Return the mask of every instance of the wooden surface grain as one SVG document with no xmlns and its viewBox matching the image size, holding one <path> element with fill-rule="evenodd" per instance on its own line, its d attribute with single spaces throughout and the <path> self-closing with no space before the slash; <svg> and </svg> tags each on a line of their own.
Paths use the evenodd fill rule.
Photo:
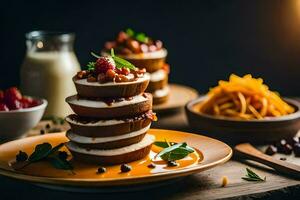
<svg viewBox="0 0 300 200">
<path fill-rule="evenodd" d="M 295 179 L 281 175 L 269 168 L 255 162 L 231 160 L 223 165 L 222 165 L 204 172 L 187 177 L 172 184 L 142 191 L 121 193 L 101 194 L 88 194 L 67 192 L 63 192 L 41 188 L 30 184 L 8 179 L 4 177 L 0 177 L 0 189 L 4 197 L 12 199 L 30 198 L 34 195 L 38 199 L 70 199 L 74 200 L 81 199 L 108 199 L 112 200 L 117 199 L 165 199 L 184 200 L 191 199 L 195 200 L 200 199 L 250 199 L 254 198 L 275 199 L 297 199 L 300 195 L 300 181 Z M 159 121 L 153 124 L 153 127 L 186 131 L 193 132 L 188 128 L 186 119 L 183 111 L 167 115 L 159 116 Z M 266 182 L 246 182 L 240 178 L 246 174 L 246 167 L 249 167 L 262 177 L 266 176 Z M 40 127 L 44 129 L 48 122 L 42 122 L 38 128 L 30 132 L 30 134 L 39 134 Z M 293 156 L 287 156 L 287 162 L 300 163 L 300 159 Z M 222 188 L 222 179 L 225 175 L 228 179 L 228 184 Z M 276 158 L 283 157 L 279 153 Z M 67 128 L 67 124 L 62 127 Z M 59 124 L 57 127 L 61 127 Z M 56 126 L 51 126 L 52 128 Z"/>
</svg>

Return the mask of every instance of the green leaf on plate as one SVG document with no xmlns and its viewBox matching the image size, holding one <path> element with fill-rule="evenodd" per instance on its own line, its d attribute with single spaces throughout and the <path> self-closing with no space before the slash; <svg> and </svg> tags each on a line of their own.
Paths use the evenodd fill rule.
<svg viewBox="0 0 300 200">
<path fill-rule="evenodd" d="M 58 152 L 58 150 L 62 148 L 65 144 L 66 143 L 61 143 L 57 145 L 58 146 L 53 147 L 49 153 L 49 155 L 56 154 L 54 153 Z"/>
<path fill-rule="evenodd" d="M 54 156 L 52 157 L 53 156 L 49 157 L 49 160 L 52 166 L 58 169 L 68 170 L 72 170 L 73 168 L 73 167 L 69 161 L 64 159 L 59 158 L 58 156 Z"/>
<path fill-rule="evenodd" d="M 53 146 L 49 143 L 44 143 L 40 144 L 36 146 L 34 151 L 30 156 L 28 159 L 29 162 L 34 162 L 38 161 L 47 157 L 51 151 L 52 147 Z"/>
<path fill-rule="evenodd" d="M 172 161 L 179 160 L 189 155 L 189 154 L 194 152 L 194 150 L 193 148 L 188 146 L 187 143 L 183 142 L 184 143 L 180 143 L 169 146 L 165 148 L 155 156 L 159 157 L 166 161 Z M 157 144 L 161 146 L 167 146 L 168 142 L 162 143 L 164 142 L 158 142 Z M 155 142 L 154 144 L 156 145 Z"/>
</svg>

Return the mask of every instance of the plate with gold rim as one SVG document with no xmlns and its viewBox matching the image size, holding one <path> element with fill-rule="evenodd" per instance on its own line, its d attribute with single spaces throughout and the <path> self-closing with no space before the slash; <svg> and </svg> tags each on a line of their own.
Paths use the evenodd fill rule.
<svg viewBox="0 0 300 200">
<path fill-rule="evenodd" d="M 105 173 L 101 174 L 97 173 L 98 166 L 94 164 L 86 164 L 70 159 L 74 167 L 73 172 L 66 170 L 54 169 L 48 162 L 44 161 L 31 164 L 21 170 L 14 170 L 10 165 L 15 159 L 15 155 L 21 150 L 29 154 L 33 152 L 35 145 L 47 142 L 53 146 L 63 142 L 68 142 L 64 132 L 30 137 L 13 141 L 0 145 L 0 175 L 32 183 L 46 187 L 71 191 L 78 191 L 82 192 L 85 188 L 89 188 L 102 189 L 108 188 L 109 190 L 114 187 L 123 186 L 139 186 L 151 183 L 159 184 L 204 171 L 211 168 L 224 163 L 230 159 L 232 155 L 232 149 L 226 144 L 220 141 L 204 136 L 184 132 L 160 129 L 149 129 L 148 134 L 154 135 L 157 141 L 167 140 L 175 143 L 185 142 L 197 150 L 184 159 L 177 161 L 178 165 L 174 167 L 169 167 L 164 163 L 158 163 L 154 169 L 147 167 L 153 160 L 155 156 L 161 149 L 153 144 L 150 154 L 145 158 L 134 162 L 128 163 L 132 168 L 131 172 L 125 173 L 120 173 L 120 165 L 108 166 Z"/>
</svg>

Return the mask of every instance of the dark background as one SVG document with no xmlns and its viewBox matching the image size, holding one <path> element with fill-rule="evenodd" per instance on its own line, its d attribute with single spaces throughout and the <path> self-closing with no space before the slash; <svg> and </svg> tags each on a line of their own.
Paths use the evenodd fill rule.
<svg viewBox="0 0 300 200">
<path fill-rule="evenodd" d="M 130 27 L 138 31 L 142 31 L 153 37 L 163 41 L 169 52 L 168 61 L 171 65 L 171 81 L 196 87 L 201 92 L 205 92 L 219 80 L 228 78 L 229 74 L 234 73 L 241 75 L 248 73 L 265 78 L 266 83 L 270 85 L 271 89 L 279 91 L 282 95 L 300 96 L 300 2 L 296 0 L 253 0 L 249 1 L 237 0 L 173 1 L 103 1 L 67 1 L 57 0 L 36 2 L 11 0 L 2 2 L 0 12 L 1 20 L 0 43 L 0 59 L 1 63 L 0 88 L 3 88 L 19 84 L 19 70 L 25 51 L 25 41 L 24 34 L 31 30 L 55 30 L 72 31 L 77 34 L 75 50 L 81 64 L 86 64 L 91 58 L 88 52 L 100 50 L 105 40 L 112 39 L 120 29 Z"/>
</svg>

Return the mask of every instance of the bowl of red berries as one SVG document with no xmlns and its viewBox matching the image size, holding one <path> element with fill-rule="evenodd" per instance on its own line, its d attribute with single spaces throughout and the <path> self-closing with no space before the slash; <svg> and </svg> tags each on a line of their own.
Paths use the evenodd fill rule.
<svg viewBox="0 0 300 200">
<path fill-rule="evenodd" d="M 27 131 L 36 126 L 41 119 L 44 113 L 45 109 L 47 105 L 47 101 L 45 99 L 35 98 L 27 96 L 22 96 L 21 92 L 15 87 L 12 87 L 5 90 L 0 90 L 0 141 L 12 140 L 22 136 Z"/>
</svg>

